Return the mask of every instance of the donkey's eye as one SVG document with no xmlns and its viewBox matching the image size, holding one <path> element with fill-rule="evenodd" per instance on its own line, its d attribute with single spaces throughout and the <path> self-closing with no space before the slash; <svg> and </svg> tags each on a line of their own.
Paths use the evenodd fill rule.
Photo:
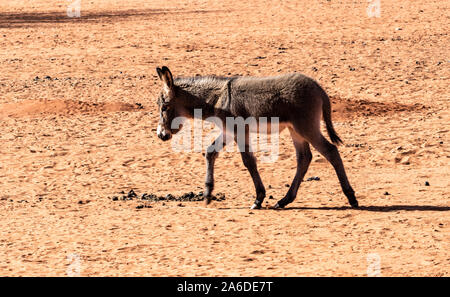
<svg viewBox="0 0 450 297">
<path fill-rule="evenodd" d="M 161 112 L 162 110 L 163 112 L 167 110 L 168 108 L 168 106 L 167 105 L 163 105 L 161 108 Z"/>
</svg>

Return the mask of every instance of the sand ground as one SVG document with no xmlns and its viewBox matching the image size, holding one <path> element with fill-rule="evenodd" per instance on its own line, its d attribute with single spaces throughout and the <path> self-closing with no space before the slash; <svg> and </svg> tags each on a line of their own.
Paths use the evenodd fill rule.
<svg viewBox="0 0 450 297">
<path fill-rule="evenodd" d="M 365 276 L 378 258 L 382 276 L 450 276 L 450 211 L 449 48 L 449 2 L 437 0 L 400 1 L 382 0 L 380 17 L 367 17 L 367 1 L 247 1 L 225 0 L 161 1 L 82 1 L 80 19 L 66 16 L 67 0 L 7 0 L 0 4 L 0 269 L 0 275 L 63 276 L 74 270 L 84 276 Z M 112 196 L 129 189 L 163 195 L 202 190 L 205 167 L 202 153 L 178 153 L 155 136 L 158 117 L 156 99 L 160 86 L 154 68 L 168 65 L 175 75 L 270 75 L 293 72 L 300 72 L 315 78 L 333 98 L 335 127 L 346 144 L 339 148 L 350 179 L 362 207 L 357 210 L 349 209 L 332 168 L 317 151 L 306 177 L 319 176 L 321 181 L 303 182 L 296 200 L 284 210 L 249 211 L 255 194 L 250 177 L 237 153 L 224 152 L 216 162 L 216 191 L 225 193 L 227 200 L 205 207 L 202 202 L 151 203 L 152 208 L 135 209 L 139 201 L 111 201 Z M 295 172 L 295 154 L 286 130 L 280 136 L 280 152 L 277 163 L 259 163 L 260 172 L 267 189 L 268 205 L 272 205 L 285 194 Z"/>
</svg>

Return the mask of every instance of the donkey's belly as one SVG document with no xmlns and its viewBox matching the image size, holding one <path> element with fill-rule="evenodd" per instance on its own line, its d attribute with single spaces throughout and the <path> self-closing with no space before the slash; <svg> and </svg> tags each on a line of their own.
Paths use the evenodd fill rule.
<svg viewBox="0 0 450 297">
<path fill-rule="evenodd" d="M 275 123 L 268 123 L 260 122 L 256 124 L 254 124 L 249 126 L 249 131 L 252 133 L 271 134 L 275 133 L 279 133 L 288 127 L 292 127 L 292 124 L 287 122 Z"/>
</svg>

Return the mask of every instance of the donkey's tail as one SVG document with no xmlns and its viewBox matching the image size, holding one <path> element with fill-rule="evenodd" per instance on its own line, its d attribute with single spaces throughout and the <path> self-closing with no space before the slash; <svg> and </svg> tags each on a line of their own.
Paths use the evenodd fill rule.
<svg viewBox="0 0 450 297">
<path fill-rule="evenodd" d="M 333 125 L 331 117 L 331 105 L 330 100 L 328 96 L 325 91 L 321 88 L 322 98 L 322 106 L 323 118 L 325 122 L 327 131 L 329 136 L 331 140 L 334 144 L 338 145 L 343 143 L 334 128 Z"/>
</svg>

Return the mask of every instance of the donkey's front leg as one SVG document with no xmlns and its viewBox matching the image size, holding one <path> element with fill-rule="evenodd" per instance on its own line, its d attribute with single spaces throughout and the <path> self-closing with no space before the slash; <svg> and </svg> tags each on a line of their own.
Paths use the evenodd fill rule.
<svg viewBox="0 0 450 297">
<path fill-rule="evenodd" d="M 251 209 L 260 209 L 266 194 L 265 188 L 262 182 L 261 178 L 257 169 L 256 159 L 253 154 L 253 153 L 248 150 L 248 147 L 246 147 L 245 151 L 242 151 L 241 154 L 242 159 L 245 166 L 248 170 L 253 180 L 256 191 L 256 199 Z"/>
<path fill-rule="evenodd" d="M 207 171 L 206 169 L 205 190 L 204 194 L 206 205 L 207 205 L 211 202 L 212 194 L 214 187 L 214 164 L 219 152 L 223 147 L 226 144 L 224 135 L 222 133 L 207 149 L 206 156 L 205 154 L 206 159 Z"/>
</svg>

